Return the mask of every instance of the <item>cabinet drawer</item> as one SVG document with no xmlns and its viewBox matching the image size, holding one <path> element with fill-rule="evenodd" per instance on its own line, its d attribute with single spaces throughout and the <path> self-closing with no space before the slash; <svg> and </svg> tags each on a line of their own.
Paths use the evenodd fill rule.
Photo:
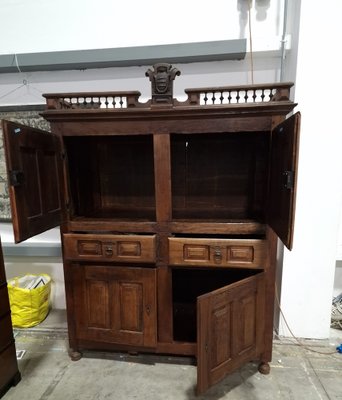
<svg viewBox="0 0 342 400">
<path fill-rule="evenodd" d="M 155 235 L 105 235 L 79 234 L 63 234 L 64 255 L 67 260 L 112 261 L 154 263 L 156 259 L 156 243 Z"/>
<path fill-rule="evenodd" d="M 6 278 L 4 269 L 0 267 L 0 284 L 6 281 Z M 0 256 L 1 258 L 1 254 L 0 252 Z"/>
<path fill-rule="evenodd" d="M 16 357 L 16 351 L 14 343 L 1 352 L 0 350 L 0 394 L 2 394 L 1 390 L 6 387 L 15 376 L 18 372 L 18 369 Z"/>
<path fill-rule="evenodd" d="M 14 341 L 13 337 L 13 333 L 11 317 L 10 313 L 8 313 L 8 314 L 0 318 L 0 351 L 7 347 L 10 343 Z"/>
<path fill-rule="evenodd" d="M 266 241 L 259 239 L 224 239 L 192 238 L 169 238 L 169 264 L 177 266 L 211 266 L 234 267 L 259 268 L 264 268 L 267 254 L 266 245 Z"/>
<path fill-rule="evenodd" d="M 0 318 L 10 310 L 9 300 L 8 297 L 7 282 L 2 282 L 0 285 Z M 1 330 L 0 333 L 1 335 Z"/>
</svg>

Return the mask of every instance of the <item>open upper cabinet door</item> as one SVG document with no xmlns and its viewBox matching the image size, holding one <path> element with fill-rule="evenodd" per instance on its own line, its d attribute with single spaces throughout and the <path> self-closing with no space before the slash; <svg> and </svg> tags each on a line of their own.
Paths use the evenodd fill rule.
<svg viewBox="0 0 342 400">
<path fill-rule="evenodd" d="M 297 113 L 292 116 L 275 127 L 272 132 L 270 176 L 270 183 L 268 205 L 267 215 L 268 219 L 268 223 L 289 250 L 293 249 L 292 248 L 295 208 L 295 203 L 299 144 L 300 122 L 300 113 Z"/>
<path fill-rule="evenodd" d="M 197 395 L 202 394 L 210 387 L 217 383 L 227 375 L 240 367 L 247 362 L 257 359 L 262 353 L 264 349 L 264 338 L 265 282 L 264 273 L 260 273 L 201 296 L 197 300 Z"/>
<path fill-rule="evenodd" d="M 3 120 L 2 125 L 5 148 L 9 187 L 15 242 L 17 243 L 43 232 L 60 224 L 62 203 L 60 185 L 62 181 L 62 172 L 61 145 L 58 136 L 44 131 Z"/>
</svg>

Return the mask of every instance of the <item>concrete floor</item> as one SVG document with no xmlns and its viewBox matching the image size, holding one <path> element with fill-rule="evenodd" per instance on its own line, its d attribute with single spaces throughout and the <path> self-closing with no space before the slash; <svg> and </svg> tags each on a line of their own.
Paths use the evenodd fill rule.
<svg viewBox="0 0 342 400">
<path fill-rule="evenodd" d="M 258 373 L 256 364 L 251 363 L 229 376 L 221 383 L 212 388 L 203 396 L 196 397 L 194 390 L 196 382 L 196 369 L 191 358 L 173 357 L 164 357 L 149 355 L 130 356 L 126 354 L 89 352 L 78 362 L 70 362 L 67 351 L 67 339 L 64 313 L 51 313 L 44 323 L 35 328 L 15 331 L 17 350 L 26 350 L 24 357 L 18 364 L 23 378 L 18 385 L 10 389 L 4 396 L 3 400 L 129 400 L 133 399 L 146 400 L 190 400 L 194 399 L 265 400 L 287 399 L 292 400 L 342 400 L 342 354 L 322 355 L 307 350 L 286 340 L 275 340 L 273 358 L 270 375 L 265 376 Z M 305 341 L 306 345 L 313 349 L 324 352 L 334 351 L 336 346 L 342 342 L 342 330 L 332 330 L 332 336 L 329 341 Z"/>
</svg>

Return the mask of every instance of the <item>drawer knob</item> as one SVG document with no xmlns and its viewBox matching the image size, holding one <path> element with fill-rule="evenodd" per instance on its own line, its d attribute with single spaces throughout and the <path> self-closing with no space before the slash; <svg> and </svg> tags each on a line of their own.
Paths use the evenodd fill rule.
<svg viewBox="0 0 342 400">
<path fill-rule="evenodd" d="M 220 264 L 222 261 L 222 252 L 220 247 L 215 247 L 214 250 L 214 261 L 215 263 Z"/>
<path fill-rule="evenodd" d="M 104 249 L 105 256 L 110 257 L 114 256 L 113 255 L 113 247 L 109 245 L 106 245 Z"/>
</svg>

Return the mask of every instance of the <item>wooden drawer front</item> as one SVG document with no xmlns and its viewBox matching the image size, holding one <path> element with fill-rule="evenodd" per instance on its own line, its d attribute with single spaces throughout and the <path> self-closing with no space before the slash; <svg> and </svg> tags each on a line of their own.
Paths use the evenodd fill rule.
<svg viewBox="0 0 342 400">
<path fill-rule="evenodd" d="M 85 234 L 81 235 L 73 234 L 63 234 L 64 253 L 65 258 L 70 260 L 107 261 L 134 262 L 152 263 L 156 261 L 155 235 L 148 236 L 146 235 L 91 235 Z"/>
<path fill-rule="evenodd" d="M 4 282 L 0 284 L 0 318 L 4 315 L 9 312 L 10 308 L 8 296 L 7 283 L 8 282 Z M 0 333 L 1 335 L 1 330 Z"/>
<path fill-rule="evenodd" d="M 14 343 L 1 352 L 0 350 L 0 395 L 2 389 L 6 387 L 18 372 L 18 369 L 16 357 L 16 351 Z"/>
<path fill-rule="evenodd" d="M 183 266 L 212 266 L 235 267 L 258 268 L 265 268 L 266 255 L 266 241 L 257 239 L 247 239 L 243 240 L 237 239 L 213 239 L 169 238 L 169 264 Z"/>
<path fill-rule="evenodd" d="M 1 351 L 9 345 L 14 340 L 13 337 L 13 331 L 12 327 L 11 316 L 9 312 L 8 314 L 0 318 L 0 351 Z"/>
<path fill-rule="evenodd" d="M 6 281 L 6 278 L 4 268 L 1 268 L 1 265 L 0 268 L 0 284 Z M 1 256 L 1 251 L 0 253 L 0 258 Z M 1 241 L 0 243 L 1 245 Z"/>
</svg>

